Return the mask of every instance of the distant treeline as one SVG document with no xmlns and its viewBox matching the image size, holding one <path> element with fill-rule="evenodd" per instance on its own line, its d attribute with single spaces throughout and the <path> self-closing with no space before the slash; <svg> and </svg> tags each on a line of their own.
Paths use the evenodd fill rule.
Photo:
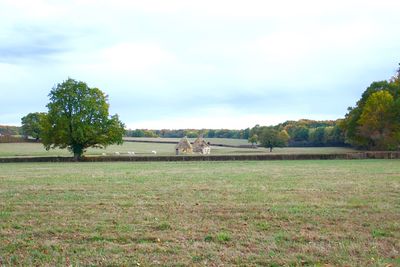
<svg viewBox="0 0 400 267">
<path fill-rule="evenodd" d="M 250 141 L 257 140 L 259 143 L 263 132 L 267 128 L 271 128 L 275 130 L 279 133 L 278 136 L 284 137 L 277 143 L 282 143 L 284 147 L 286 145 L 293 147 L 324 146 L 346 146 L 345 141 L 344 133 L 339 125 L 341 120 L 333 120 L 319 121 L 303 119 L 296 121 L 288 121 L 271 127 L 261 126 L 257 125 L 250 130 Z M 257 137 L 252 140 L 255 135 Z"/>
<path fill-rule="evenodd" d="M 172 130 L 168 129 L 156 130 L 143 129 L 129 130 L 126 131 L 126 136 L 131 137 L 151 137 L 174 138 L 181 138 L 185 136 L 191 138 L 195 138 L 201 135 L 205 138 L 220 138 L 243 139 L 248 139 L 250 132 L 250 128 L 241 130 L 219 129 L 184 129 Z"/>
<path fill-rule="evenodd" d="M 280 132 L 285 130 L 289 138 L 287 146 L 345 146 L 343 130 L 338 126 L 340 120 L 334 121 L 317 121 L 304 119 L 297 121 L 287 121 L 272 127 Z M 126 137 L 150 137 L 173 138 L 181 138 L 185 136 L 191 138 L 195 138 L 201 135 L 205 138 L 218 138 L 241 139 L 249 140 L 254 135 L 258 135 L 264 126 L 257 125 L 252 128 L 248 128 L 239 130 L 223 129 L 183 129 L 173 130 L 169 129 L 155 130 L 146 129 L 126 130 Z M 24 135 L 21 127 L 13 126 L 0 125 L 0 135 L 7 136 Z"/>
<path fill-rule="evenodd" d="M 21 127 L 13 126 L 0 125 L 0 143 L 10 143 L 21 142 L 25 141 L 24 139 L 20 137 L 21 133 Z"/>
<path fill-rule="evenodd" d="M 280 132 L 285 131 L 288 136 L 288 146 L 345 146 L 344 139 L 344 134 L 338 125 L 339 120 L 335 121 L 321 121 L 305 120 L 294 121 L 288 121 L 271 127 Z M 255 127 L 238 130 L 220 129 L 188 129 L 170 130 L 170 129 L 154 130 L 146 129 L 126 130 L 126 136 L 131 137 L 151 137 L 174 138 L 181 138 L 185 136 L 191 138 L 195 138 L 201 135 L 205 138 L 220 138 L 243 139 L 249 140 L 252 136 L 259 135 L 265 126 L 256 125 Z M 248 141 L 251 142 L 255 139 Z M 254 140 L 257 142 L 260 140 Z"/>
<path fill-rule="evenodd" d="M 286 122 L 281 125 L 288 133 L 291 138 L 289 141 L 289 146 L 346 146 L 344 132 L 340 126 L 341 119 L 333 121 L 318 121 L 308 120 L 290 121 Z"/>
<path fill-rule="evenodd" d="M 21 135 L 21 127 L 15 126 L 0 125 L 0 135 Z"/>
</svg>

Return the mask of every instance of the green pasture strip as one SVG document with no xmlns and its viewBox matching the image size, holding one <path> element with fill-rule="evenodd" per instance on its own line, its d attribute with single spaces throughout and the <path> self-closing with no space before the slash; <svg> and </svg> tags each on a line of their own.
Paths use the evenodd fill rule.
<svg viewBox="0 0 400 267">
<path fill-rule="evenodd" d="M 354 161 L 332 160 L 328 161 L 241 161 L 231 162 L 71 163 L 40 163 L 0 164 L 0 258 L 3 265 L 42 266 L 70 265 L 77 266 L 148 266 L 152 265 L 175 266 L 214 266 L 225 265 L 258 266 L 395 266 L 399 264 L 400 234 L 400 160 L 360 160 Z"/>
</svg>

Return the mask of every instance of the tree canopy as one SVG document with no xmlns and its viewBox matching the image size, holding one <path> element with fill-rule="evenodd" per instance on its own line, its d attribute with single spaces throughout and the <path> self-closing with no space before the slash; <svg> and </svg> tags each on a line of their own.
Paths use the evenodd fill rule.
<svg viewBox="0 0 400 267">
<path fill-rule="evenodd" d="M 292 146 L 296 147 L 315 146 L 345 146 L 343 130 L 338 125 L 341 120 L 333 121 L 319 121 L 302 119 L 297 121 L 287 121 L 274 126 L 268 126 L 277 131 L 280 141 L 279 146 Z M 257 125 L 250 129 L 250 135 L 249 142 L 253 143 L 258 142 L 263 145 L 261 142 L 262 138 L 261 132 L 267 127 L 263 126 Z"/>
<path fill-rule="evenodd" d="M 364 92 L 355 107 L 350 107 L 346 116 L 341 125 L 345 132 L 347 142 L 355 146 L 367 149 L 380 150 L 396 150 L 400 148 L 400 68 L 396 75 L 388 81 L 373 82 Z"/>
<path fill-rule="evenodd" d="M 50 101 L 47 106 L 48 110 L 48 114 L 42 122 L 42 141 L 46 149 L 55 148 L 67 148 L 73 153 L 75 158 L 79 159 L 87 148 L 92 147 L 97 147 L 102 148 L 112 144 L 121 144 L 124 131 L 124 124 L 119 120 L 118 115 L 109 116 L 109 107 L 108 98 L 100 89 L 88 87 L 86 83 L 69 78 L 69 79 L 59 84 L 52 89 L 49 95 Z"/>
<path fill-rule="evenodd" d="M 36 113 L 30 113 L 23 117 L 21 120 L 22 127 L 21 128 L 22 133 L 27 139 L 29 135 L 37 140 L 39 140 L 40 137 L 42 132 L 41 122 L 45 119 L 46 113 L 34 112 Z"/>
<path fill-rule="evenodd" d="M 269 126 L 271 127 L 260 127 L 258 130 L 258 140 L 262 146 L 270 149 L 271 153 L 273 149 L 275 147 L 280 147 L 287 146 L 289 138 L 289 136 L 285 130 L 279 131 L 273 127 Z"/>
</svg>

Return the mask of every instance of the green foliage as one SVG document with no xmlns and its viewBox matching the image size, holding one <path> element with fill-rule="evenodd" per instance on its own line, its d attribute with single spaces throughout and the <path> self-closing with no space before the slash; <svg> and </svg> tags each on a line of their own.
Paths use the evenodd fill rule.
<svg viewBox="0 0 400 267">
<path fill-rule="evenodd" d="M 132 137 L 145 137 L 145 134 L 143 130 L 137 129 L 135 130 L 127 130 L 127 136 Z"/>
<path fill-rule="evenodd" d="M 185 136 L 187 136 L 189 138 L 197 138 L 199 135 L 200 134 L 196 131 L 190 130 L 186 130 L 185 132 Z"/>
<path fill-rule="evenodd" d="M 312 129 L 309 132 L 309 141 L 318 146 L 321 146 L 325 141 L 325 127 L 320 127 Z"/>
<path fill-rule="evenodd" d="M 218 241 L 223 243 L 228 242 L 231 240 L 231 237 L 229 233 L 223 232 L 221 232 L 217 234 L 216 239 Z"/>
<path fill-rule="evenodd" d="M 293 140 L 296 141 L 307 141 L 309 137 L 309 129 L 304 126 L 299 126 L 301 127 L 293 127 L 291 128 L 292 136 Z"/>
<path fill-rule="evenodd" d="M 261 146 L 269 148 L 271 152 L 274 147 L 282 147 L 287 145 L 287 143 L 288 139 L 286 139 L 288 135 L 277 130 L 273 127 L 260 127 L 259 129 L 259 133 L 258 138 L 261 145 Z"/>
<path fill-rule="evenodd" d="M 346 142 L 356 146 L 368 149 L 381 150 L 394 150 L 399 149 L 400 143 L 400 83 L 399 79 L 400 75 L 400 70 L 390 81 L 373 82 L 364 92 L 354 108 L 349 108 L 345 118 L 340 124 L 346 135 Z"/>
<path fill-rule="evenodd" d="M 100 89 L 88 87 L 86 83 L 73 80 L 71 78 L 54 87 L 49 94 L 50 102 L 47 106 L 48 108 L 48 114 L 42 122 L 42 140 L 46 149 L 59 147 L 68 149 L 73 152 L 76 159 L 80 158 L 86 149 L 90 147 L 97 147 L 101 148 L 111 144 L 121 144 L 124 131 L 124 124 L 119 120 L 118 115 L 109 116 L 107 97 Z"/>
<path fill-rule="evenodd" d="M 388 233 L 383 230 L 379 229 L 373 229 L 371 232 L 371 233 L 374 238 L 384 237 L 391 236 Z"/>
<path fill-rule="evenodd" d="M 342 120 L 332 121 L 331 120 L 325 121 L 318 121 L 301 119 L 297 121 L 287 121 L 272 127 L 275 130 L 279 131 L 279 139 L 284 143 L 279 146 L 303 147 L 314 146 L 345 146 L 344 139 L 344 132 L 339 126 Z M 265 127 L 263 126 L 257 125 L 250 130 L 250 136 L 259 135 Z"/>
<path fill-rule="evenodd" d="M 144 133 L 144 137 L 158 137 L 158 136 L 154 131 L 150 130 L 144 130 L 143 133 Z"/>
<path fill-rule="evenodd" d="M 287 132 L 286 130 L 281 130 L 278 134 L 278 138 L 281 144 L 281 146 L 287 146 L 289 141 L 290 137 Z"/>
<path fill-rule="evenodd" d="M 334 126 L 329 126 L 324 128 L 324 142 L 327 144 L 343 144 L 344 142 L 344 133 L 340 127 L 339 125 L 341 121 L 342 120 L 338 120 L 338 124 Z"/>
<path fill-rule="evenodd" d="M 373 148 L 382 149 L 396 149 L 399 143 L 400 139 L 396 138 L 396 133 L 399 134 L 400 125 L 394 121 L 395 118 L 393 112 L 394 100 L 391 94 L 388 91 L 384 90 L 372 94 L 367 100 L 360 117 L 358 121 L 359 127 L 359 134 L 368 140 L 368 145 Z"/>
<path fill-rule="evenodd" d="M 126 136 L 131 137 L 159 137 L 153 130 L 143 129 L 137 129 L 133 130 L 127 130 L 126 132 Z"/>
<path fill-rule="evenodd" d="M 258 140 L 258 136 L 257 134 L 253 134 L 248 140 L 248 142 L 252 144 L 253 145 L 257 144 Z"/>
<path fill-rule="evenodd" d="M 152 137 L 175 138 L 181 138 L 185 136 L 191 138 L 195 138 L 201 135 L 205 138 L 217 138 L 240 139 L 248 139 L 250 135 L 250 127 L 245 129 L 238 130 L 224 129 L 168 129 L 155 130 L 143 129 L 127 130 L 126 135 L 130 137 Z"/>
<path fill-rule="evenodd" d="M 213 237 L 210 235 L 206 235 L 204 239 L 205 242 L 212 242 L 213 241 Z"/>
<path fill-rule="evenodd" d="M 22 133 L 26 138 L 30 136 L 38 140 L 40 137 L 42 130 L 41 124 L 44 119 L 45 119 L 46 115 L 46 113 L 34 112 L 36 113 L 30 113 L 23 117 L 21 120 L 22 127 L 21 128 Z"/>
<path fill-rule="evenodd" d="M 278 125 L 276 127 L 280 129 L 285 129 L 290 137 L 289 142 L 289 146 L 344 146 L 344 137 L 342 129 L 337 125 L 341 120 L 334 121 L 330 120 L 326 121 L 319 121 L 307 120 L 303 119 L 298 121 L 288 121 Z"/>
<path fill-rule="evenodd" d="M 263 231 L 268 231 L 271 227 L 269 223 L 264 221 L 256 223 L 256 226 L 258 230 Z"/>
<path fill-rule="evenodd" d="M 244 139 L 248 139 L 250 136 L 250 128 L 247 128 L 243 130 L 241 134 L 241 138 Z"/>
<path fill-rule="evenodd" d="M 16 126 L 0 125 L 0 135 L 19 135 L 21 132 L 21 128 Z"/>
</svg>

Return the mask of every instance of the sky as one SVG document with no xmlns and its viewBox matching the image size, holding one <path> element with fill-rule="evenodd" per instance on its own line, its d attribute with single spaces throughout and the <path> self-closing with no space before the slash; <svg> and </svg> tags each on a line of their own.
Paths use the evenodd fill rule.
<svg viewBox="0 0 400 267">
<path fill-rule="evenodd" d="M 353 106 L 371 82 L 388 79 L 394 74 L 400 61 L 400 0 L 341 0 L 331 1 L 309 0 L 286 0 L 278 1 L 256 0 L 239 1 L 231 0 L 167 0 L 126 1 L 78 0 L 61 1 L 51 0 L 0 0 L 0 125 L 20 125 L 20 118 L 31 112 L 45 112 L 50 90 L 69 77 L 100 89 L 109 96 L 110 114 L 117 113 L 128 128 L 169 129 L 196 128 L 220 128 L 239 129 L 261 125 L 271 125 L 286 121 L 305 118 L 319 120 L 343 118 L 349 106 Z"/>
</svg>

